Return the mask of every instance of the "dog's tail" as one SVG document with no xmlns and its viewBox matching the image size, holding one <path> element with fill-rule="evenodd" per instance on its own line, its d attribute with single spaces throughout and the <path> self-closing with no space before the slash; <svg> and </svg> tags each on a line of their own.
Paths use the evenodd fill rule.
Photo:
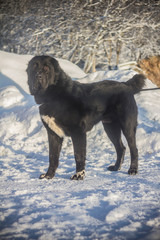
<svg viewBox="0 0 160 240">
<path fill-rule="evenodd" d="M 136 94 L 140 92 L 141 90 L 145 85 L 145 81 L 146 77 L 142 74 L 138 74 L 134 75 L 131 79 L 124 83 L 131 88 L 133 93 Z"/>
</svg>

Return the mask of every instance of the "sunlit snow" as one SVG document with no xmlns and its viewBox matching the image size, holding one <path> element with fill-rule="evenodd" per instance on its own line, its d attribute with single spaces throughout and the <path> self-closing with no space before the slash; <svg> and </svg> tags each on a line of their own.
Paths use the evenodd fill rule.
<svg viewBox="0 0 160 240">
<path fill-rule="evenodd" d="M 160 91 L 149 91 L 136 95 L 139 112 L 137 134 L 137 144 L 139 151 L 139 174 L 131 177 L 127 173 L 130 162 L 130 157 L 128 147 L 122 169 L 118 172 L 109 172 L 106 167 L 115 162 L 116 155 L 113 146 L 107 137 L 100 123 L 88 133 L 86 176 L 85 181 L 71 181 L 70 177 L 75 171 L 75 164 L 72 145 L 70 138 L 65 138 L 60 158 L 60 165 L 53 180 L 38 180 L 39 175 L 47 170 L 48 164 L 48 146 L 47 135 L 39 116 L 38 108 L 28 90 L 26 70 L 28 62 L 32 56 L 17 55 L 0 51 L 0 175 L 0 239 L 26 239 L 53 240 L 65 239 L 86 240 L 90 239 L 119 240 L 139 239 L 148 240 L 158 240 L 160 235 L 160 102 Z M 80 82 L 90 82 L 111 79 L 119 81 L 126 81 L 136 73 L 132 70 L 102 71 L 87 75 L 75 65 L 65 60 L 59 59 L 61 67 L 76 81 L 79 77 Z M 155 87 L 148 79 L 145 88 Z"/>
</svg>

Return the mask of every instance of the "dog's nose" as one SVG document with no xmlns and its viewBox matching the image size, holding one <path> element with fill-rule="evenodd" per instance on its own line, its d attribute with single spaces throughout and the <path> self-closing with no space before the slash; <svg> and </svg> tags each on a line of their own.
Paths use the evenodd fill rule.
<svg viewBox="0 0 160 240">
<path fill-rule="evenodd" d="M 41 79 L 42 77 L 42 71 L 40 70 L 41 71 L 37 71 L 36 76 L 36 78 Z"/>
</svg>

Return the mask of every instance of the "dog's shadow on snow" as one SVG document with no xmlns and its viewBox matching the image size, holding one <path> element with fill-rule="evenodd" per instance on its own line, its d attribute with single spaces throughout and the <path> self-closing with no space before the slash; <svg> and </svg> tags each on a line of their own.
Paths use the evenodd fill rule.
<svg viewBox="0 0 160 240">
<path fill-rule="evenodd" d="M 30 94 L 28 93 L 19 85 L 14 81 L 6 76 L 4 75 L 0 72 L 0 89 L 3 88 L 5 88 L 9 86 L 15 86 L 24 97 L 28 96 Z M 23 82 L 23 79 L 22 80 Z"/>
</svg>

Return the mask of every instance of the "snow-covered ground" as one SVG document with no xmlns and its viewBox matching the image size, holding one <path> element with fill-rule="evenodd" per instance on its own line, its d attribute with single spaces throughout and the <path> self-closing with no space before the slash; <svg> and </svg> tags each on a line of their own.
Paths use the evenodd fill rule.
<svg viewBox="0 0 160 240">
<path fill-rule="evenodd" d="M 0 58 L 0 210 L 0 239 L 14 239 L 65 240 L 69 239 L 82 240 L 94 239 L 109 240 L 128 240 L 132 239 L 155 240 L 160 239 L 160 117 L 160 91 L 143 92 L 136 96 L 139 112 L 137 135 L 137 144 L 139 151 L 139 174 L 131 177 L 127 174 L 130 159 L 128 148 L 122 170 L 118 172 L 111 172 L 107 170 L 108 166 L 115 162 L 115 150 L 103 130 L 101 123 L 94 127 L 88 135 L 86 177 L 84 181 L 70 181 L 70 177 L 75 171 L 75 165 L 71 141 L 68 137 L 64 141 L 60 159 L 60 164 L 54 180 L 38 180 L 39 175 L 45 172 L 48 166 L 48 145 L 46 132 L 41 122 L 37 107 L 32 96 L 29 95 L 25 70 L 28 62 L 32 56 L 22 56 L 0 51 Z M 136 73 L 130 70 L 102 71 L 86 75 L 78 67 L 67 61 L 60 60 L 60 64 L 72 78 L 79 78 L 83 82 L 90 82 L 105 79 L 112 79 L 120 81 L 126 81 Z M 155 87 L 148 79 L 145 88 Z"/>
</svg>

